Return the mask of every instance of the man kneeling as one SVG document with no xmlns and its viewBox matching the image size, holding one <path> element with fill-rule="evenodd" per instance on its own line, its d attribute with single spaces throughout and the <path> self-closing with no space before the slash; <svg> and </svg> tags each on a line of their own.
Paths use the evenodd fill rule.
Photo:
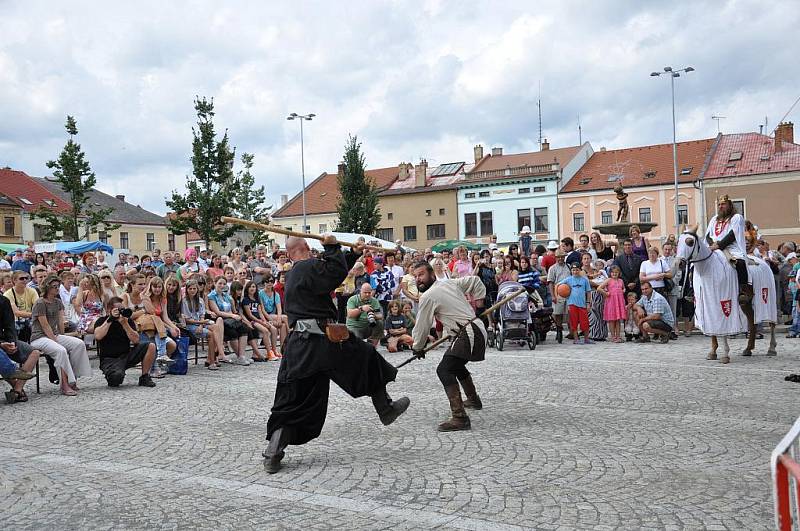
<svg viewBox="0 0 800 531">
<path fill-rule="evenodd" d="M 110 387 L 117 387 L 121 385 L 124 379 L 126 370 L 142 363 L 142 372 L 137 385 L 147 387 L 156 387 L 149 374 L 154 361 L 156 348 L 152 342 L 140 343 L 140 337 L 134 322 L 130 317 L 130 310 L 124 308 L 123 301 L 118 297 L 111 297 L 106 304 L 106 315 L 99 318 L 94 325 L 94 335 L 97 343 L 101 369 Z"/>
<path fill-rule="evenodd" d="M 650 334 L 660 337 L 661 343 L 668 343 L 670 334 L 674 328 L 675 320 L 668 302 L 663 296 L 654 290 L 649 281 L 642 281 L 641 286 L 642 296 L 635 306 L 638 326 L 642 336 L 639 342 L 650 342 Z"/>
</svg>

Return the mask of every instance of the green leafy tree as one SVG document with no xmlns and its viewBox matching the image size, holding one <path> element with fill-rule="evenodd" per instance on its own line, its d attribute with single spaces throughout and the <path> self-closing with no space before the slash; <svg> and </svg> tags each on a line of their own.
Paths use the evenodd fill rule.
<svg viewBox="0 0 800 531">
<path fill-rule="evenodd" d="M 379 225 L 381 220 L 377 189 L 374 180 L 366 176 L 365 169 L 365 159 L 361 149 L 361 145 L 356 136 L 349 136 L 344 155 L 344 171 L 337 179 L 340 192 L 340 199 L 337 206 L 338 218 L 337 232 L 353 232 L 373 235 Z"/>
<path fill-rule="evenodd" d="M 106 219 L 113 212 L 112 208 L 99 208 L 89 205 L 90 193 L 96 183 L 96 179 L 81 147 L 74 138 L 78 133 L 77 124 L 73 116 L 67 116 L 65 127 L 69 137 L 57 160 L 48 161 L 46 165 L 53 170 L 53 176 L 63 191 L 70 206 L 70 210 L 60 211 L 45 207 L 40 207 L 33 216 L 44 221 L 43 238 L 49 240 L 61 238 L 68 241 L 76 241 L 82 239 L 89 239 L 91 233 L 98 232 L 100 225 L 104 231 L 113 231 L 121 225 L 109 223 Z"/>
<path fill-rule="evenodd" d="M 266 199 L 264 186 L 256 187 L 252 171 L 254 154 L 243 153 L 241 157 L 243 168 L 239 173 L 239 191 L 235 199 L 238 217 L 245 220 L 268 224 L 272 205 L 265 206 Z M 251 246 L 267 242 L 269 238 L 265 232 L 248 228 L 252 235 Z"/>
<path fill-rule="evenodd" d="M 240 188 L 238 178 L 233 171 L 235 149 L 230 147 L 227 131 L 218 142 L 213 122 L 214 114 L 213 99 L 197 98 L 194 102 L 198 125 L 193 130 L 192 153 L 191 160 L 193 169 L 192 174 L 186 177 L 186 195 L 173 191 L 170 199 L 166 199 L 166 205 L 174 213 L 169 222 L 170 229 L 178 235 L 195 230 L 209 247 L 212 242 L 225 240 L 242 227 L 222 224 L 219 219 L 223 216 L 235 216 L 234 202 Z"/>
</svg>

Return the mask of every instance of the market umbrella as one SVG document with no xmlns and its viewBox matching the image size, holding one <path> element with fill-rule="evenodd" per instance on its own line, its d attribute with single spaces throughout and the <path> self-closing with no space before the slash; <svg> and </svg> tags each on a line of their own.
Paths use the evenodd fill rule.
<svg viewBox="0 0 800 531">
<path fill-rule="evenodd" d="M 447 250 L 451 250 L 456 247 L 462 246 L 466 248 L 467 250 L 476 251 L 481 249 L 481 245 L 469 241 L 455 240 L 445 240 L 436 243 L 431 249 L 435 252 L 439 252 Z"/>
</svg>

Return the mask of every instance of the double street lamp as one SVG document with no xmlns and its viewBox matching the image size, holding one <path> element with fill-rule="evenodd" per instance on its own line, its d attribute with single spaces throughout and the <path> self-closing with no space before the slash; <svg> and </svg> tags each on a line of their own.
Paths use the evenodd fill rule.
<svg viewBox="0 0 800 531">
<path fill-rule="evenodd" d="M 300 124 L 301 154 L 301 164 L 302 186 L 302 201 L 303 223 L 303 228 L 302 232 L 308 232 L 306 214 L 306 203 L 304 165 L 304 151 L 303 128 L 303 121 L 311 121 L 316 115 L 312 113 L 305 115 L 300 115 L 296 113 L 292 113 L 287 116 L 286 120 L 299 120 Z"/>
<path fill-rule="evenodd" d="M 679 234 L 679 210 L 678 206 L 679 202 L 678 189 L 678 169 L 677 154 L 676 131 L 675 102 L 675 91 L 674 84 L 675 78 L 680 77 L 681 72 L 686 73 L 696 70 L 691 66 L 679 69 L 674 69 L 669 66 L 663 68 L 663 72 L 653 72 L 649 75 L 653 77 L 659 77 L 664 75 L 669 77 L 671 84 L 672 110 L 673 140 L 673 158 L 675 203 L 674 207 L 675 221 L 675 232 L 676 238 Z"/>
</svg>

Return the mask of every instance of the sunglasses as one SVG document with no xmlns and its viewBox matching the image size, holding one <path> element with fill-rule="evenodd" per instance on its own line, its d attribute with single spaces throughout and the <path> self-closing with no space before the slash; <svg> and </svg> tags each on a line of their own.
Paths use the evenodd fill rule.
<svg viewBox="0 0 800 531">
<path fill-rule="evenodd" d="M 197 284 L 200 285 L 206 285 L 206 282 L 204 281 L 198 281 Z"/>
<path fill-rule="evenodd" d="M 21 276 L 16 280 L 25 281 L 30 279 L 30 277 L 28 276 Z"/>
</svg>

